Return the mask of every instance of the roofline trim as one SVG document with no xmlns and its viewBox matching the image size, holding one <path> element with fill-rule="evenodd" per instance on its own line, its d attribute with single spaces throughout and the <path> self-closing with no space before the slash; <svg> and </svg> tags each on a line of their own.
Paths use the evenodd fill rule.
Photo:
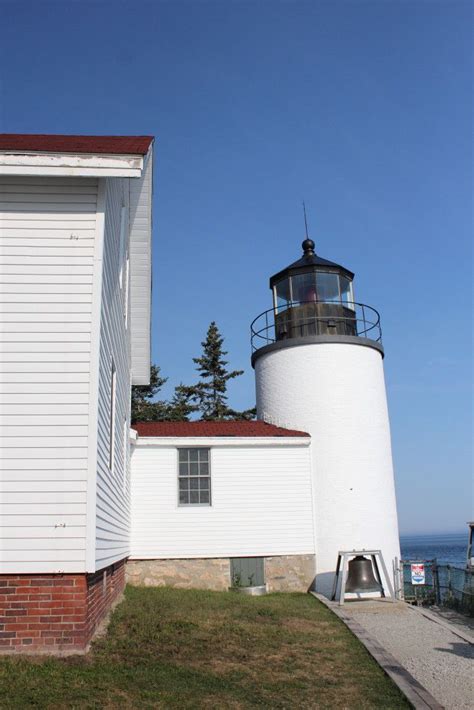
<svg viewBox="0 0 474 710">
<path fill-rule="evenodd" d="M 124 177 L 137 178 L 141 177 L 147 155 L 133 154 L 100 154 L 68 153 L 56 152 L 52 153 L 44 152 L 25 152 L 16 150 L 0 151 L 0 175 L 78 177 Z"/>
<path fill-rule="evenodd" d="M 275 285 L 284 279 L 296 275 L 306 273 L 325 273 L 337 273 L 346 276 L 350 281 L 354 281 L 355 274 L 345 267 L 336 264 L 326 265 L 322 264 L 318 265 L 314 264 L 306 264 L 308 265 L 294 266 L 290 266 L 273 275 L 269 278 L 270 290 Z"/>
<path fill-rule="evenodd" d="M 138 433 L 134 446 L 148 447 L 152 446 L 174 448 L 184 447 L 187 448 L 203 446 L 210 448 L 238 447 L 239 448 L 251 446 L 256 447 L 282 447 L 291 445 L 294 446 L 309 446 L 311 442 L 311 436 L 298 437 L 286 436 L 194 436 L 140 436 Z"/>
</svg>

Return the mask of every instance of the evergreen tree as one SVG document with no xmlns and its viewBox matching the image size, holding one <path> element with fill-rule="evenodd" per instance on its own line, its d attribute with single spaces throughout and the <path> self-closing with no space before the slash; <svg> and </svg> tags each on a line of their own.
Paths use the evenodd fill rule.
<svg viewBox="0 0 474 710">
<path fill-rule="evenodd" d="M 168 406 L 168 419 L 172 421 L 189 421 L 189 416 L 198 410 L 198 405 L 191 402 L 194 400 L 192 388 L 186 386 L 181 383 L 181 384 L 175 387 L 175 391 L 172 399 Z"/>
<path fill-rule="evenodd" d="M 167 381 L 167 378 L 161 377 L 160 368 L 156 365 L 151 365 L 150 385 L 136 385 L 132 386 L 131 395 L 131 422 L 148 421 L 158 421 L 168 418 L 166 417 L 167 403 L 164 401 L 152 401 Z"/>
<path fill-rule="evenodd" d="M 173 397 L 170 401 L 154 399 L 168 379 L 161 377 L 160 368 L 156 365 L 152 365 L 151 370 L 150 385 L 132 385 L 131 404 L 131 422 L 149 421 L 189 421 L 189 415 L 198 410 L 198 405 L 192 403 L 191 398 L 192 393 L 182 384 L 176 387 Z"/>
<path fill-rule="evenodd" d="M 194 400 L 203 420 L 244 419 L 252 419 L 255 415 L 254 409 L 243 412 L 238 412 L 230 408 L 227 403 L 227 382 L 243 374 L 243 370 L 228 371 L 226 367 L 229 362 L 223 358 L 227 353 L 222 347 L 224 339 L 220 334 L 216 324 L 213 320 L 208 329 L 206 338 L 201 344 L 203 348 L 202 356 L 193 359 L 197 366 L 201 379 L 196 385 L 184 388 L 189 402 Z"/>
<path fill-rule="evenodd" d="M 171 401 L 154 399 L 168 379 L 161 376 L 160 367 L 152 364 L 150 384 L 132 386 L 131 409 L 131 422 L 149 421 L 189 421 L 190 415 L 199 412 L 203 420 L 249 420 L 255 418 L 256 414 L 255 408 L 240 412 L 229 407 L 227 401 L 227 382 L 243 374 L 243 370 L 228 371 L 226 367 L 228 363 L 224 358 L 227 352 L 222 349 L 224 338 L 220 335 L 216 322 L 211 322 L 205 340 L 201 343 L 203 350 L 201 358 L 193 358 L 201 378 L 197 384 L 189 386 L 182 384 L 176 386 Z"/>
</svg>

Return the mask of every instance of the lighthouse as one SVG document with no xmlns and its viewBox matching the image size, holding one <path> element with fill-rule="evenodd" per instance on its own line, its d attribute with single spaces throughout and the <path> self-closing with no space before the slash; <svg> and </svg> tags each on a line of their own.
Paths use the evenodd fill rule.
<svg viewBox="0 0 474 710">
<path fill-rule="evenodd" d="M 383 365 L 384 354 L 379 313 L 372 307 L 356 302 L 353 288 L 354 274 L 349 269 L 316 255 L 314 242 L 308 238 L 302 243 L 303 257 L 270 278 L 273 306 L 252 322 L 252 364 L 255 370 L 258 420 L 308 432 L 312 438 L 311 448 L 316 564 L 316 590 L 328 596 L 331 592 L 339 551 L 380 549 L 392 583 L 400 553 L 390 433 Z"/>
</svg>

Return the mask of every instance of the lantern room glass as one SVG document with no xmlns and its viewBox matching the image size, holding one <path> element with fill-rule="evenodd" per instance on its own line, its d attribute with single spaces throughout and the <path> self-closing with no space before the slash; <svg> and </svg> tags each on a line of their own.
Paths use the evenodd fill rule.
<svg viewBox="0 0 474 710">
<path fill-rule="evenodd" d="M 325 302 L 337 302 L 341 301 L 339 287 L 339 275 L 335 273 L 323 272 L 319 272 L 317 275 L 317 282 L 318 300 Z"/>
<path fill-rule="evenodd" d="M 288 277 L 277 283 L 274 289 L 274 302 L 275 308 L 280 309 L 284 309 L 290 306 L 291 302 L 290 281 Z"/>
<path fill-rule="evenodd" d="M 336 272 L 322 271 L 309 271 L 287 277 L 278 282 L 273 288 L 274 306 L 277 312 L 297 304 L 310 302 L 337 303 L 343 303 L 353 310 L 353 301 L 352 282 L 346 277 Z"/>
</svg>

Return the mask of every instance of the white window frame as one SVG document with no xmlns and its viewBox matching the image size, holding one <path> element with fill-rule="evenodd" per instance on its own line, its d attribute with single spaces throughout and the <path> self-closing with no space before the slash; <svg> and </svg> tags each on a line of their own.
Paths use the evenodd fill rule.
<svg viewBox="0 0 474 710">
<path fill-rule="evenodd" d="M 178 507 L 187 508 L 200 507 L 207 508 L 212 506 L 212 488 L 211 457 L 211 448 L 206 446 L 189 446 L 187 447 L 179 447 L 177 450 L 177 495 Z M 208 485 L 209 501 L 201 503 L 181 502 L 180 497 L 180 480 L 190 480 L 191 478 L 204 479 L 208 479 Z M 198 474 L 191 475 L 190 470 L 189 452 L 188 455 L 188 473 L 183 475 L 180 471 L 180 463 L 185 463 L 180 461 L 180 452 L 194 450 L 203 451 L 207 451 L 207 462 L 208 470 L 207 474 L 200 474 L 199 467 L 201 462 L 198 460 Z M 190 486 L 188 490 L 189 494 L 191 491 Z M 200 488 L 195 489 L 200 491 Z"/>
</svg>

